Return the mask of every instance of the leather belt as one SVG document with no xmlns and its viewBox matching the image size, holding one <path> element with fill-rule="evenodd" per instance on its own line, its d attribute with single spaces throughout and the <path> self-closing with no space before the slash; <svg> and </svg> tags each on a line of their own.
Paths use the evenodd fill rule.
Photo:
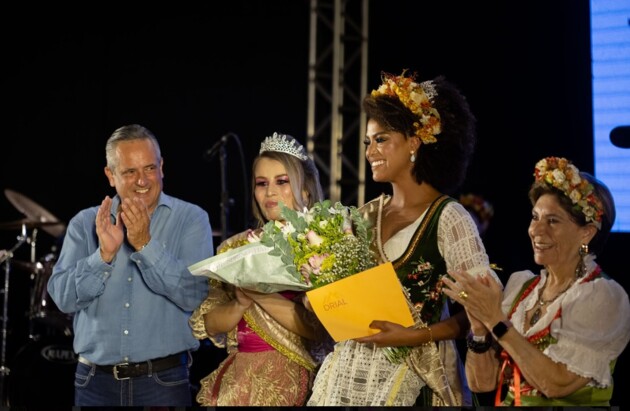
<svg viewBox="0 0 630 411">
<path fill-rule="evenodd" d="M 85 358 L 80 356 L 78 361 L 89 366 L 94 366 L 98 369 L 114 376 L 115 380 L 124 380 L 135 377 L 144 376 L 150 376 L 153 372 L 157 372 L 169 369 L 181 365 L 186 364 L 188 359 L 187 351 L 165 357 L 138 363 L 121 363 L 113 365 L 98 365 L 91 362 Z"/>
</svg>

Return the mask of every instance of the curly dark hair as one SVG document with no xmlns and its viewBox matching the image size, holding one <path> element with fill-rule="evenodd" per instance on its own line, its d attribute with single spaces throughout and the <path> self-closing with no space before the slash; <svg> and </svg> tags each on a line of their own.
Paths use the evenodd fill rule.
<svg viewBox="0 0 630 411">
<path fill-rule="evenodd" d="M 616 217 L 616 211 L 613 197 L 610 191 L 606 185 L 592 175 L 586 172 L 580 172 L 580 176 L 593 185 L 595 196 L 601 201 L 603 208 L 601 227 L 590 242 L 589 247 L 590 251 L 597 255 L 601 255 L 608 238 Z M 580 226 L 584 226 L 589 223 L 586 218 L 580 207 L 576 207 L 570 198 L 561 190 L 543 182 L 534 182 L 527 194 L 533 207 L 542 195 L 549 194 L 554 195 L 563 209 L 571 216 L 571 220 Z"/>
<path fill-rule="evenodd" d="M 430 144 L 422 144 L 416 155 L 417 159 L 413 169 L 414 178 L 419 183 L 426 182 L 441 192 L 452 194 L 463 184 L 476 143 L 476 119 L 470 109 L 467 99 L 454 84 L 446 80 L 444 76 L 439 76 L 432 80 L 437 94 L 432 101 L 433 107 L 439 112 L 442 125 L 442 132 L 436 136 L 437 142 Z M 402 133 L 408 138 L 416 133 L 413 123 L 419 121 L 419 117 L 410 111 L 398 98 L 385 95 L 372 96 L 368 94 L 363 101 L 363 108 L 369 118 L 375 120 L 388 130 Z"/>
</svg>

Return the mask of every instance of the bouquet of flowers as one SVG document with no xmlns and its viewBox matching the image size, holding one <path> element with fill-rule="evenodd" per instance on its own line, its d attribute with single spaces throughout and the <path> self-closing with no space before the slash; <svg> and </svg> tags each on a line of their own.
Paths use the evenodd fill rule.
<svg viewBox="0 0 630 411">
<path fill-rule="evenodd" d="M 333 204 L 330 200 L 323 200 L 300 212 L 281 205 L 281 213 L 282 221 L 268 221 L 259 233 L 250 232 L 246 237 L 232 245 L 230 249 L 188 267 L 193 275 L 203 275 L 241 287 L 263 292 L 275 292 L 289 290 L 307 290 L 319 287 L 376 266 L 376 261 L 369 247 L 370 239 L 369 222 L 363 218 L 355 207 L 345 206 L 338 202 Z"/>
<path fill-rule="evenodd" d="M 368 222 L 355 207 L 345 206 L 338 202 L 333 204 L 330 200 L 323 200 L 300 212 L 281 205 L 281 221 L 268 221 L 259 232 L 250 231 L 233 241 L 216 255 L 188 267 L 193 275 L 202 275 L 243 288 L 269 293 L 288 290 L 305 291 L 320 287 L 377 266 L 377 260 L 370 247 L 371 233 Z M 383 347 L 383 353 L 393 363 L 401 363 L 409 352 L 409 347 Z"/>
<path fill-rule="evenodd" d="M 315 204 L 311 209 L 299 212 L 282 205 L 281 215 L 285 222 L 266 223 L 260 242 L 274 249 L 268 255 L 277 256 L 285 263 L 286 271 L 314 289 L 375 266 L 375 260 L 369 247 L 370 241 L 370 233 L 367 222 L 354 207 L 347 207 L 338 202 L 332 205 L 329 199 Z"/>
</svg>

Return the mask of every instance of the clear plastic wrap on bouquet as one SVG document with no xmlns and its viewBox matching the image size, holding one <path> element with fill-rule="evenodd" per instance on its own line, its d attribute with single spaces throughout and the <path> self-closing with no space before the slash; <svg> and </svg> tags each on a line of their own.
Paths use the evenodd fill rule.
<svg viewBox="0 0 630 411">
<path fill-rule="evenodd" d="M 291 290 L 300 291 L 311 289 L 301 278 L 293 277 L 285 268 L 285 264 L 279 257 L 268 254 L 274 249 L 259 242 L 253 242 L 227 251 L 201 261 L 188 267 L 193 275 L 201 275 L 244 288 L 267 293 Z"/>
</svg>

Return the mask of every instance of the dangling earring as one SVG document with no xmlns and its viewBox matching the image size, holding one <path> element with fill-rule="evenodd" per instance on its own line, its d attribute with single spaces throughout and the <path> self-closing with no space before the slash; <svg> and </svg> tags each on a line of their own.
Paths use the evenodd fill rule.
<svg viewBox="0 0 630 411">
<path fill-rule="evenodd" d="M 411 154 L 410 159 L 411 162 L 414 163 L 415 163 L 416 159 L 415 153 L 416 152 L 412 151 L 409 153 Z"/>
<path fill-rule="evenodd" d="M 576 270 L 576 276 L 579 278 L 583 277 L 586 272 L 587 268 L 586 265 L 585 258 L 589 253 L 589 248 L 588 244 L 582 244 L 579 250 L 579 254 L 581 259 Z"/>
</svg>

